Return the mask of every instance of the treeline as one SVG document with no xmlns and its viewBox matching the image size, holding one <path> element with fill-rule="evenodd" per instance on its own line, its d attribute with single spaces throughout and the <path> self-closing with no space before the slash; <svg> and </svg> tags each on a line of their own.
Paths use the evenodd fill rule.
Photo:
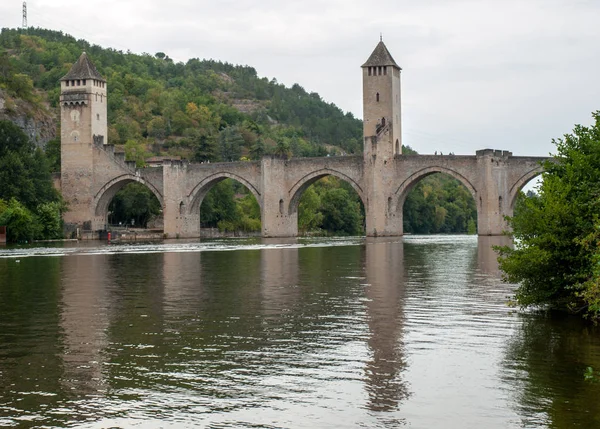
<svg viewBox="0 0 600 429">
<path fill-rule="evenodd" d="M 415 186 L 406 198 L 403 209 L 403 223 L 404 233 L 423 234 L 460 233 L 477 234 L 477 212 L 475 202 L 469 191 L 457 180 L 447 175 L 437 173 L 426 177 Z"/>
<path fill-rule="evenodd" d="M 57 191 L 53 188 L 48 161 L 44 152 L 40 148 L 35 148 L 21 129 L 9 121 L 0 121 L 0 225 L 8 227 L 8 241 L 13 242 L 28 242 L 34 239 L 48 239 L 61 238 L 63 234 L 61 216 L 65 207 Z"/>
<path fill-rule="evenodd" d="M 212 60 L 190 59 L 185 63 L 175 62 L 163 53 L 141 55 L 104 48 L 56 31 L 30 28 L 26 29 L 3 29 L 0 35 L 0 87 L 6 88 L 9 93 L 5 108 L 9 110 L 15 106 L 11 97 L 42 101 L 46 98 L 52 106 L 57 106 L 60 93 L 59 79 L 67 73 L 82 51 L 86 51 L 108 83 L 108 99 L 109 143 L 125 146 L 129 156 L 142 164 L 149 155 L 177 155 L 196 161 L 235 161 L 245 158 L 257 159 L 266 154 L 296 156 L 322 156 L 331 153 L 360 153 L 362 145 L 362 123 L 350 113 L 345 113 L 333 104 L 324 102 L 317 93 L 305 91 L 298 83 L 289 88 L 272 79 L 258 77 L 255 69 Z"/>
</svg>

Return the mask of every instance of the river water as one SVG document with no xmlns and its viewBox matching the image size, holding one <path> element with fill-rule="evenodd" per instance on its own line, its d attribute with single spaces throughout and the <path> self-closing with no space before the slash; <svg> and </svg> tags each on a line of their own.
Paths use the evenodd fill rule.
<svg viewBox="0 0 600 429">
<path fill-rule="evenodd" d="M 58 247 L 0 249 L 0 427 L 165 428 L 398 428 L 600 428 L 600 385 L 583 380 L 586 366 L 600 367 L 600 331 L 572 318 L 516 309 L 507 305 L 515 286 L 502 283 L 491 244 L 500 244 L 501 238 L 463 236 L 408 236 L 396 239 L 232 240 L 200 242 L 171 241 L 159 244 L 109 245 L 99 242 Z"/>
</svg>

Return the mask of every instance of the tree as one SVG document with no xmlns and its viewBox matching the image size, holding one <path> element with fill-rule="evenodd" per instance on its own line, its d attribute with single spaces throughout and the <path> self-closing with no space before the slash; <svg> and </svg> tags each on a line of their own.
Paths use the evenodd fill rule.
<svg viewBox="0 0 600 429">
<path fill-rule="evenodd" d="M 362 219 L 359 204 L 351 198 L 349 192 L 342 188 L 335 188 L 324 194 L 321 200 L 323 217 L 322 225 L 324 229 L 332 233 L 343 235 L 358 235 L 362 233 Z"/>
<path fill-rule="evenodd" d="M 523 193 L 518 200 L 514 216 L 509 220 L 516 248 L 502 247 L 497 249 L 500 254 L 500 266 L 507 281 L 520 284 L 516 292 L 516 300 L 521 306 L 541 305 L 578 312 L 597 320 L 600 314 L 600 111 L 593 114 L 595 124 L 589 127 L 576 125 L 572 133 L 553 141 L 557 148 L 557 154 L 550 160 L 543 163 L 544 170 L 538 196 L 527 198 Z"/>
<path fill-rule="evenodd" d="M 14 197 L 28 209 L 33 210 L 41 203 L 59 200 L 58 192 L 53 188 L 47 160 L 41 149 L 36 149 L 19 127 L 9 121 L 0 121 L 0 198 L 7 201 Z"/>
<path fill-rule="evenodd" d="M 129 183 L 120 190 L 115 196 L 111 202 L 108 209 L 112 214 L 110 222 L 114 224 L 121 222 L 121 223 L 129 225 L 133 218 L 135 226 L 146 227 L 149 220 L 160 213 L 161 208 L 160 203 L 152 191 L 142 184 L 138 183 Z"/>
<path fill-rule="evenodd" d="M 298 227 L 299 231 L 304 233 L 318 230 L 321 226 L 323 219 L 323 214 L 320 210 L 321 206 L 321 199 L 315 190 L 314 186 L 309 186 L 300 198 L 298 212 Z"/>
<path fill-rule="evenodd" d="M 0 198 L 0 225 L 7 226 L 7 240 L 10 242 L 27 242 L 32 240 L 38 234 L 38 225 L 32 213 L 18 201 L 14 198 L 11 198 L 7 205 Z"/>
<path fill-rule="evenodd" d="M 233 127 L 229 127 L 220 132 L 219 138 L 219 145 L 221 160 L 229 162 L 235 161 L 239 161 L 241 155 L 241 151 L 244 141 L 237 129 Z"/>
</svg>

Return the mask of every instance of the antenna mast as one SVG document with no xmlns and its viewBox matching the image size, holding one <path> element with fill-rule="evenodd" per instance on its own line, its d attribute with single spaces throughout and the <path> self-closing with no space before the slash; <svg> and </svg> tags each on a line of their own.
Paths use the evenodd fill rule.
<svg viewBox="0 0 600 429">
<path fill-rule="evenodd" d="M 22 11 L 22 28 L 25 29 L 28 27 L 27 20 L 27 8 L 26 1 L 23 2 Z"/>
</svg>

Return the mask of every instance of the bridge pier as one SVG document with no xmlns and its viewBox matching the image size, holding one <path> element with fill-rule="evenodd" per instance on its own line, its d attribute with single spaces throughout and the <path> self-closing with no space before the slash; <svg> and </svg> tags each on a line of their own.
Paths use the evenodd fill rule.
<svg viewBox="0 0 600 429">
<path fill-rule="evenodd" d="M 168 160 L 163 163 L 163 175 L 164 203 L 163 208 L 164 234 L 169 238 L 194 238 L 200 236 L 200 219 L 199 210 L 193 210 L 191 203 L 185 193 L 185 188 L 180 185 L 187 180 L 187 164 L 177 161 Z"/>
<path fill-rule="evenodd" d="M 510 191 L 508 183 L 509 175 L 509 159 L 512 155 L 512 152 L 496 150 L 487 149 L 476 152 L 478 178 L 476 198 L 478 226 L 477 230 L 479 236 L 487 236 L 502 235 L 508 228 L 508 224 L 505 219 L 505 216 L 513 216 L 512 207 L 510 207 Z"/>
<path fill-rule="evenodd" d="M 298 235 L 298 219 L 297 212 L 290 203 L 292 198 L 286 186 L 286 177 L 285 172 L 288 161 L 280 158 L 272 157 L 263 157 L 261 164 L 261 188 L 263 191 L 261 195 L 261 203 L 262 211 L 261 215 L 262 237 L 294 237 Z"/>
</svg>

